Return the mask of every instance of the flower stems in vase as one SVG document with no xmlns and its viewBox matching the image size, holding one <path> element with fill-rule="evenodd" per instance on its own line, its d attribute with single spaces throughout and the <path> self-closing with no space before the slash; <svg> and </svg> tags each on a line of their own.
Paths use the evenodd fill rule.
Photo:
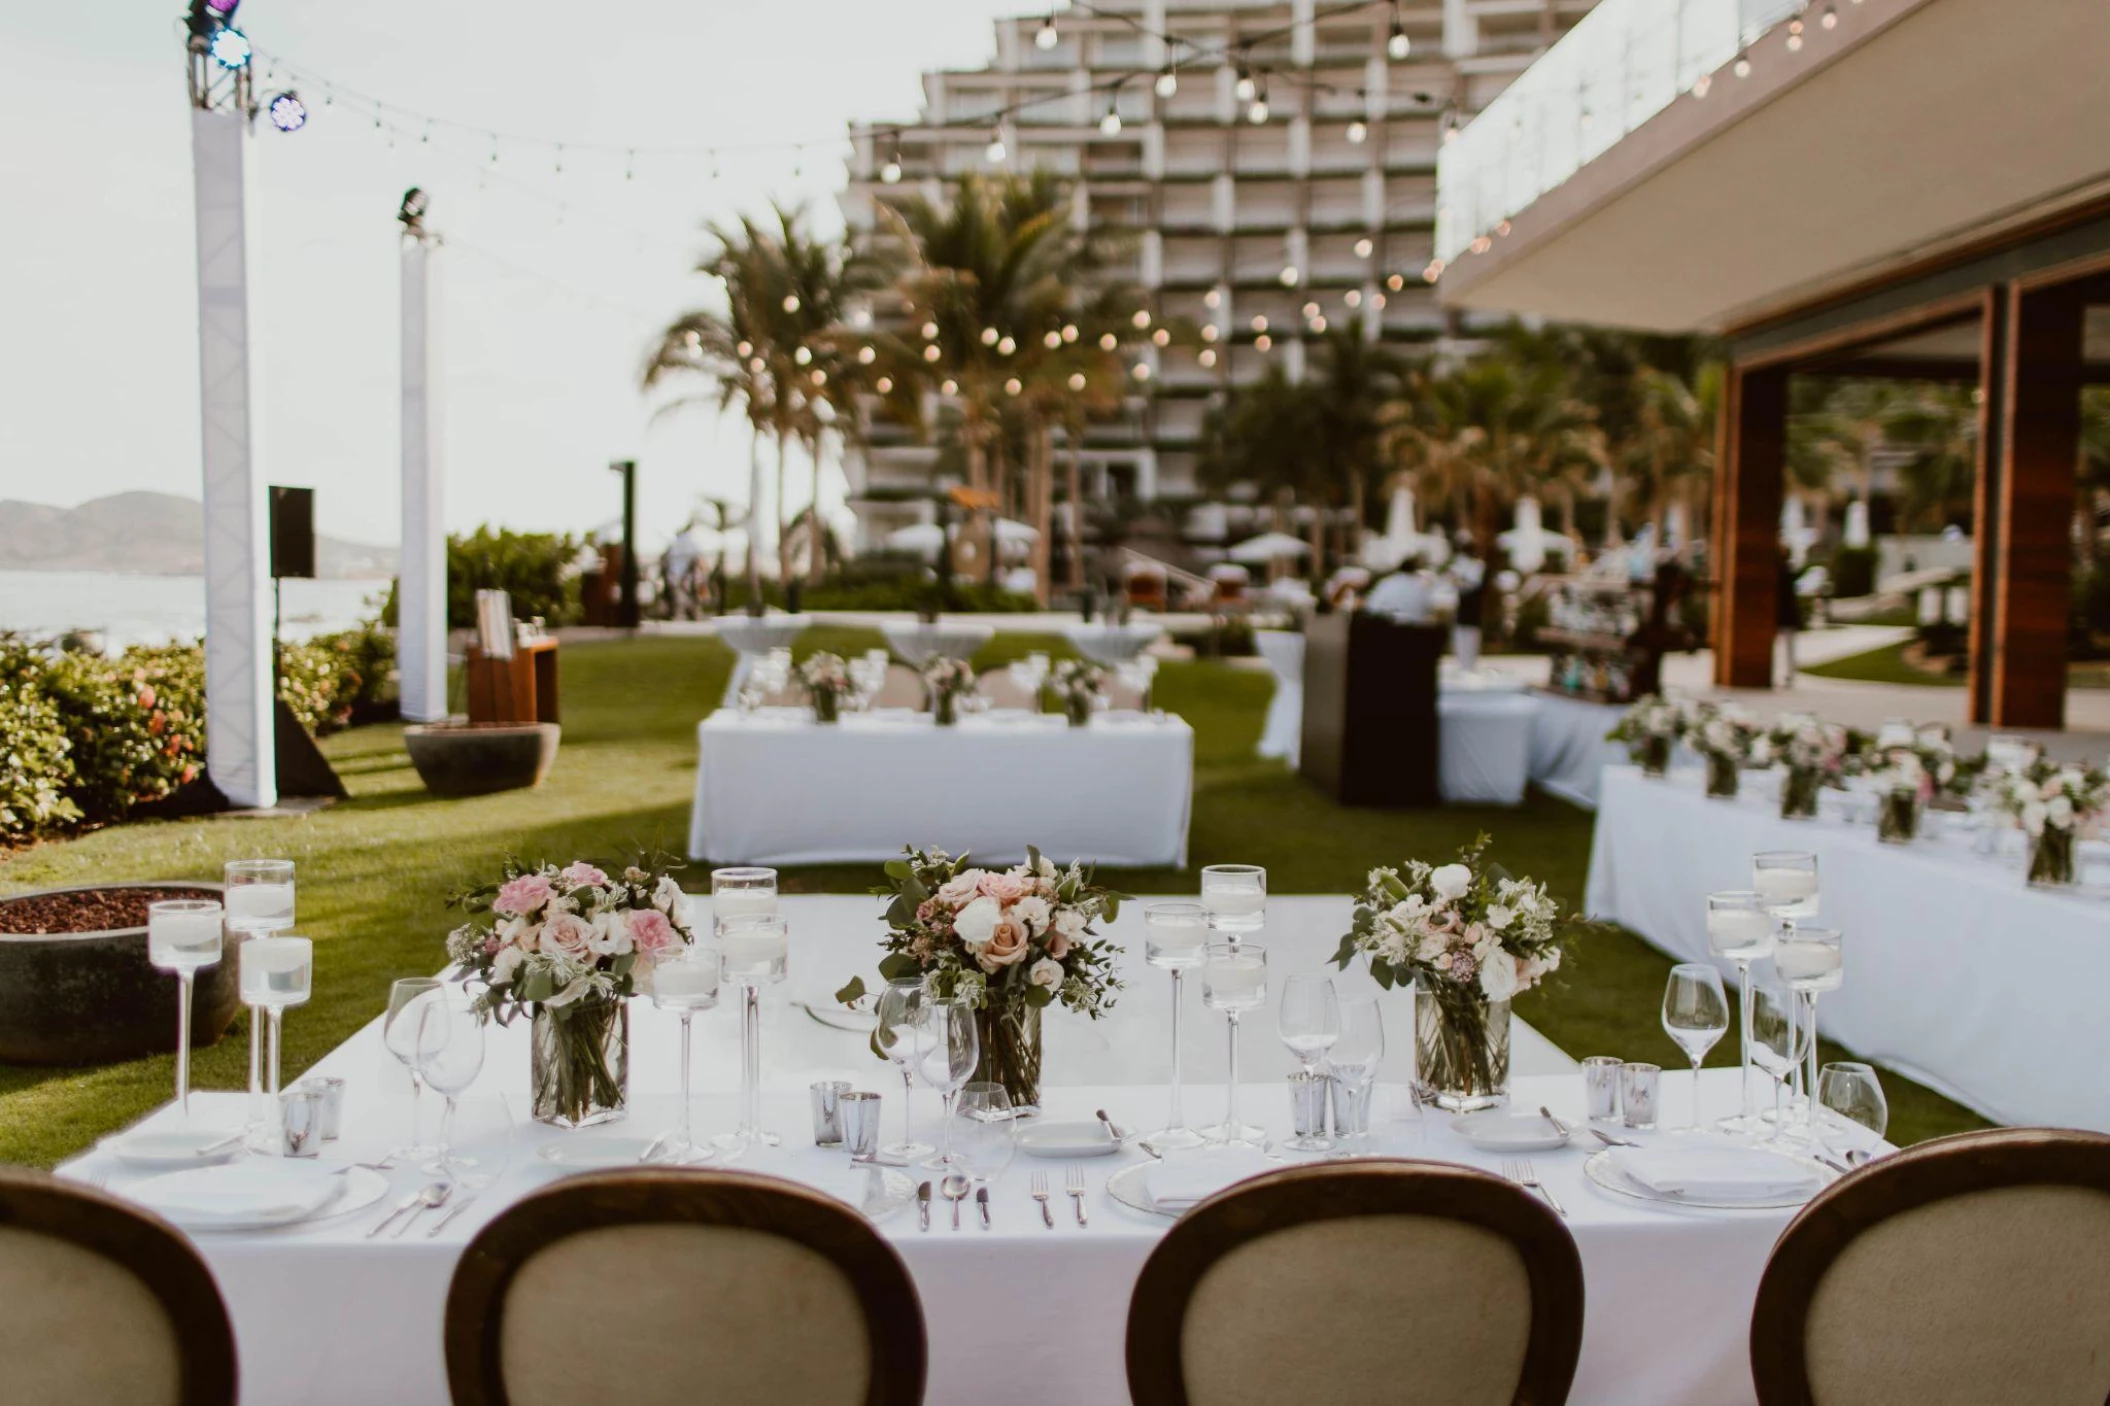
<svg viewBox="0 0 2110 1406">
<path fill-rule="evenodd" d="M 2066 887 L 2076 883 L 2075 832 L 2073 828 L 2046 824 L 2039 834 L 2031 837 L 2028 848 L 2027 882 L 2032 885 L 2050 887 Z"/>
<path fill-rule="evenodd" d="M 1791 766 L 1786 768 L 1782 779 L 1780 816 L 1784 819 L 1813 819 L 1817 817 L 1823 773 L 1815 769 Z"/>
</svg>

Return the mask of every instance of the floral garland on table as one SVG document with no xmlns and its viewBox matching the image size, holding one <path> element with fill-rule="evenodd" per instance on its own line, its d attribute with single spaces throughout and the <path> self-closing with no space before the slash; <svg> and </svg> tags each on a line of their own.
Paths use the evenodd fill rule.
<svg viewBox="0 0 2110 1406">
<path fill-rule="evenodd" d="M 941 726 L 949 726 L 957 721 L 960 701 L 977 694 L 978 680 L 971 664 L 966 660 L 939 655 L 931 660 L 922 669 L 921 676 L 931 703 L 935 722 Z"/>
<path fill-rule="evenodd" d="M 1088 724 L 1104 690 L 1107 674 L 1103 666 L 1087 659 L 1067 659 L 1056 663 L 1051 672 L 1050 681 L 1061 702 L 1071 726 L 1082 726 Z"/>
<path fill-rule="evenodd" d="M 1785 819 L 1814 818 L 1818 812 L 1818 796 L 1823 787 L 1842 787 L 1854 746 L 1853 732 L 1841 725 L 1823 722 L 1809 714 L 1781 714 L 1771 729 L 1760 734 L 1752 745 L 1752 762 L 1760 767 L 1778 763 L 1783 769 L 1779 814 Z"/>
<path fill-rule="evenodd" d="M 1737 705 L 1701 705 L 1697 723 L 1688 734 L 1687 742 L 1706 764 L 1706 795 L 1731 799 L 1737 795 L 1741 769 L 1752 756 L 1754 745 L 1760 735 L 1759 730 L 1747 712 Z"/>
<path fill-rule="evenodd" d="M 795 668 L 795 678 L 813 706 L 816 722 L 833 723 L 839 720 L 842 700 L 854 687 L 847 664 L 840 656 L 827 652 L 819 652 L 810 656 Z"/>
<path fill-rule="evenodd" d="M 1636 700 L 1606 735 L 1606 740 L 1626 745 L 1630 759 L 1648 775 L 1661 776 L 1667 771 L 1675 744 L 1684 731 L 1686 720 L 1678 704 L 1659 695 L 1650 694 Z"/>
<path fill-rule="evenodd" d="M 1992 783 L 1993 800 L 2000 810 L 2014 818 L 2031 841 L 2027 879 L 2032 884 L 2065 885 L 2075 882 L 2075 841 L 2080 829 L 2110 813 L 2110 778 L 2102 770 L 2072 765 L 2062 765 L 2041 758 L 2019 773 L 2003 776 Z"/>
</svg>

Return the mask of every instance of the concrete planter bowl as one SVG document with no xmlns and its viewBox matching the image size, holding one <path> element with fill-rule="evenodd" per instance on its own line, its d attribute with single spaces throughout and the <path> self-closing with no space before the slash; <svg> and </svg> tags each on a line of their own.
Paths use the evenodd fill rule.
<svg viewBox="0 0 2110 1406">
<path fill-rule="evenodd" d="M 145 926 L 75 933 L 25 934 L 8 932 L 8 905 L 0 898 L 0 1063 L 43 1065 L 107 1063 L 173 1051 L 176 1043 L 178 983 L 174 975 L 149 965 Z M 211 1046 L 223 1035 L 239 1009 L 237 946 L 229 941 L 218 964 L 197 973 L 192 1008 L 192 1047 Z M 153 889 L 199 891 L 200 896 L 218 897 L 223 885 L 182 881 L 81 885 L 5 896 L 11 899 L 88 890 Z"/>
<path fill-rule="evenodd" d="M 526 724 L 452 724 L 412 725 L 404 729 L 404 742 L 414 766 L 429 791 L 440 797 L 472 796 L 537 786 L 546 778 L 557 753 L 562 729 L 555 723 Z"/>
</svg>

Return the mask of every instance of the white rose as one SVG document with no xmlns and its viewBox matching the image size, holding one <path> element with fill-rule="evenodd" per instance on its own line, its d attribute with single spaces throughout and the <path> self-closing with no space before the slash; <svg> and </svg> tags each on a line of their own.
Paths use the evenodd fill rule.
<svg viewBox="0 0 2110 1406">
<path fill-rule="evenodd" d="M 1030 896 L 1017 900 L 1012 906 L 1011 911 L 1014 918 L 1025 925 L 1029 931 L 1037 934 L 1046 931 L 1050 918 L 1050 907 L 1046 900 L 1035 896 Z"/>
<path fill-rule="evenodd" d="M 493 962 L 489 979 L 491 985 L 502 985 L 510 982 L 515 974 L 526 959 L 526 953 L 520 946 L 508 945 L 501 949 Z"/>
<path fill-rule="evenodd" d="M 1429 876 L 1429 886 L 1441 899 L 1454 900 L 1463 896 L 1470 888 L 1472 881 L 1472 873 L 1468 866 L 1461 863 L 1452 863 L 1434 869 Z"/>
<path fill-rule="evenodd" d="M 1489 928 L 1498 931 L 1506 929 L 1515 917 L 1514 910 L 1500 904 L 1490 905 L 1486 915 L 1486 923 Z"/>
<path fill-rule="evenodd" d="M 2045 819 L 2050 825 L 2063 829 L 2071 826 L 2074 819 L 2074 806 L 2067 796 L 2061 795 L 2047 802 Z"/>
<path fill-rule="evenodd" d="M 1428 910 L 1427 901 L 1419 894 L 1411 894 L 1387 911 L 1387 916 L 1396 923 L 1411 927 L 1419 923 Z"/>
<path fill-rule="evenodd" d="M 1084 933 L 1087 921 L 1083 913 L 1074 908 L 1063 908 L 1053 913 L 1052 924 L 1054 931 L 1067 938 L 1076 939 Z"/>
<path fill-rule="evenodd" d="M 984 896 L 976 898 L 957 913 L 954 919 L 954 931 L 962 941 L 972 947 L 980 947 L 990 940 L 1002 915 L 1002 909 L 995 899 Z"/>
<path fill-rule="evenodd" d="M 1479 973 L 1479 982 L 1483 995 L 1490 1001 L 1508 1000 L 1516 994 L 1519 988 L 1519 978 L 1514 958 L 1508 952 L 1499 950 L 1490 954 L 1482 963 Z"/>
<path fill-rule="evenodd" d="M 679 883 L 669 874 L 661 878 L 655 888 L 652 898 L 653 905 L 674 920 L 680 921 L 680 911 L 685 905 L 685 894 Z"/>
<path fill-rule="evenodd" d="M 1059 988 L 1064 978 L 1064 969 L 1059 962 L 1051 958 L 1043 958 L 1032 965 L 1027 974 L 1029 982 L 1036 985 L 1053 989 Z"/>
<path fill-rule="evenodd" d="M 2040 835 L 2049 814 L 2049 808 L 2044 802 L 2032 800 L 2022 808 L 2020 819 L 2023 827 L 2032 837 Z"/>
<path fill-rule="evenodd" d="M 1423 962 L 1434 963 L 1444 956 L 1448 949 L 1449 939 L 1446 934 L 1433 931 L 1425 931 L 1421 934 L 1416 951 L 1416 957 Z"/>
<path fill-rule="evenodd" d="M 612 910 L 598 915 L 592 922 L 593 934 L 587 942 L 591 951 L 600 956 L 621 956 L 631 951 L 633 946 L 626 912 L 619 910 Z"/>
</svg>

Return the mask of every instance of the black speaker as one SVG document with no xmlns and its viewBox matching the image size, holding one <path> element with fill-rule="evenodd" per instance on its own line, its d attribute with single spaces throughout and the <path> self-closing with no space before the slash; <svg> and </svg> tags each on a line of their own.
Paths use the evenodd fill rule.
<svg viewBox="0 0 2110 1406">
<path fill-rule="evenodd" d="M 270 557 L 272 578 L 314 578 L 316 574 L 316 553 L 314 523 L 314 492 L 312 488 L 274 486 L 270 487 Z"/>
</svg>

